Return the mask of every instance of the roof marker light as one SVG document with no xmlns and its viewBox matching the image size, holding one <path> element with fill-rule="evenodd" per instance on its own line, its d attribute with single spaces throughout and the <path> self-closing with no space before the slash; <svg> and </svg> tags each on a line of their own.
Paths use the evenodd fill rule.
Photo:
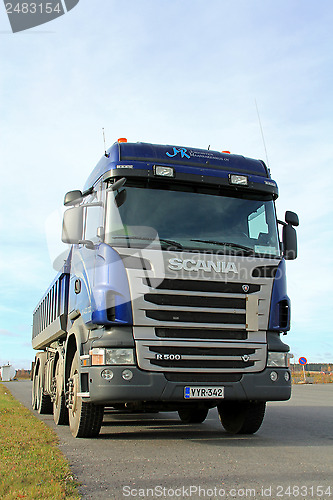
<svg viewBox="0 0 333 500">
<path fill-rule="evenodd" d="M 125 138 L 119 138 L 117 142 L 120 143 L 127 143 L 127 139 Z"/>
<path fill-rule="evenodd" d="M 222 151 L 222 153 L 231 154 L 231 152 L 226 150 Z"/>
<path fill-rule="evenodd" d="M 175 171 L 173 167 L 168 167 L 164 166 L 154 165 L 153 170 L 154 168 L 154 173 L 156 176 L 167 177 L 175 177 Z"/>
<path fill-rule="evenodd" d="M 229 180 L 230 184 L 246 186 L 248 186 L 248 177 L 243 175 L 233 174 L 229 174 Z"/>
</svg>

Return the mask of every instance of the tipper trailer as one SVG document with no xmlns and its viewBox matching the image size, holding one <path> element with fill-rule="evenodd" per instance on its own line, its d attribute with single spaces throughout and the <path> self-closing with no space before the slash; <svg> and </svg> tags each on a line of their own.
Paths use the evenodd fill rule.
<svg viewBox="0 0 333 500">
<path fill-rule="evenodd" d="M 71 191 L 65 195 L 64 204 L 69 207 L 64 214 L 62 239 L 70 249 L 62 268 L 34 311 L 32 345 L 37 351 L 33 372 L 32 406 L 41 413 L 53 413 L 56 424 L 68 423 L 73 437 L 91 437 L 99 434 L 105 406 L 124 412 L 177 411 L 184 423 L 199 423 L 204 421 L 210 408 L 217 407 L 222 426 L 230 433 L 255 433 L 264 419 L 266 401 L 288 400 L 291 393 L 291 376 L 288 366 L 289 347 L 279 338 L 290 330 L 290 302 L 286 289 L 286 261 L 297 257 L 296 227 L 299 219 L 295 213 L 287 211 L 284 222 L 277 220 L 275 209 L 278 188 L 264 162 L 225 152 L 143 143 L 128 143 L 126 139 L 119 139 L 105 154 L 90 175 L 83 191 Z M 280 241 L 278 223 L 283 227 Z"/>
</svg>

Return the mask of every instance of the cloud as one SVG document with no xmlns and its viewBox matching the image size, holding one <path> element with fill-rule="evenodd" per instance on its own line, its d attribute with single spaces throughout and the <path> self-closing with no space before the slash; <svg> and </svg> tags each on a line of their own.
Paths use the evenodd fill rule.
<svg viewBox="0 0 333 500">
<path fill-rule="evenodd" d="M 8 330 L 4 329 L 0 329 L 0 336 L 3 337 L 9 337 L 7 338 L 15 337 L 19 337 L 19 335 Z"/>
</svg>

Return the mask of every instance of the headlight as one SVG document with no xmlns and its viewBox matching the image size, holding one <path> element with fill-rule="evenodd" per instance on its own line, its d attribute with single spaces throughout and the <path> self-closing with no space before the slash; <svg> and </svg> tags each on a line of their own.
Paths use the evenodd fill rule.
<svg viewBox="0 0 333 500">
<path fill-rule="evenodd" d="M 270 367 L 287 367 L 287 363 L 288 353 L 276 352 L 270 352 L 268 353 L 267 366 Z"/>
<path fill-rule="evenodd" d="M 134 353 L 133 349 L 117 348 L 108 348 L 106 349 L 105 350 L 105 364 L 110 365 L 126 365 L 128 364 L 133 365 L 134 363 Z"/>
</svg>

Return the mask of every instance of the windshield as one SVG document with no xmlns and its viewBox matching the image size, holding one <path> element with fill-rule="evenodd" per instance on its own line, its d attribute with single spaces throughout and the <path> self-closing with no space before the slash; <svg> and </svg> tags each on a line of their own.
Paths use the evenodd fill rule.
<svg viewBox="0 0 333 500">
<path fill-rule="evenodd" d="M 106 242 L 116 246 L 147 246 L 147 242 L 153 241 L 157 235 L 162 248 L 172 246 L 176 249 L 208 251 L 223 253 L 248 255 L 261 254 L 272 256 L 280 256 L 280 251 L 275 214 L 274 202 L 268 199 L 264 200 L 263 195 L 239 194 L 232 193 L 232 197 L 228 192 L 221 194 L 217 191 L 200 188 L 179 187 L 171 189 L 132 187 L 126 185 L 126 198 L 118 208 L 115 202 L 113 191 L 109 192 L 106 234 Z"/>
</svg>

